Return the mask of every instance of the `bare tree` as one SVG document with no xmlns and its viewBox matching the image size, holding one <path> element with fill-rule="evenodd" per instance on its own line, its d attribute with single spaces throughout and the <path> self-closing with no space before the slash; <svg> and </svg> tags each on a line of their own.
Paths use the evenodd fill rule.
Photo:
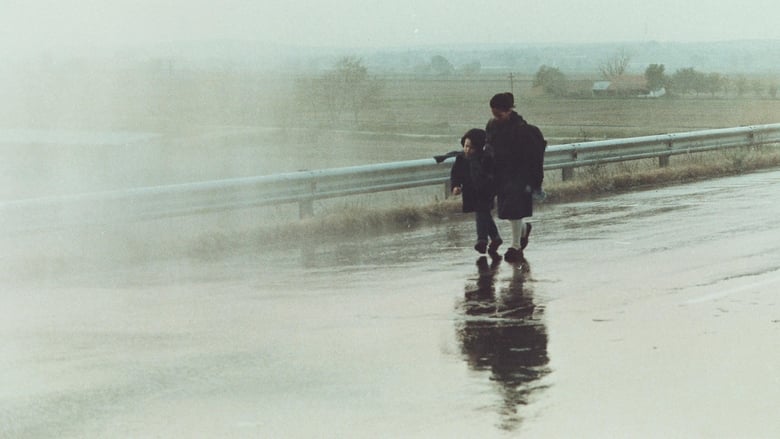
<svg viewBox="0 0 780 439">
<path fill-rule="evenodd" d="M 308 107 L 320 114 L 325 114 L 330 123 L 337 123 L 341 118 L 343 114 L 351 114 L 355 126 L 359 121 L 359 116 L 362 111 L 377 106 L 382 92 L 382 83 L 369 76 L 368 70 L 364 65 L 362 59 L 355 57 L 343 57 L 336 62 L 332 70 L 317 78 L 298 80 L 297 85 L 298 100 L 304 109 Z"/>
<path fill-rule="evenodd" d="M 625 49 L 621 49 L 611 58 L 605 61 L 599 66 L 599 70 L 602 76 L 606 79 L 613 79 L 622 75 L 626 72 L 631 59 L 631 57 Z"/>
</svg>

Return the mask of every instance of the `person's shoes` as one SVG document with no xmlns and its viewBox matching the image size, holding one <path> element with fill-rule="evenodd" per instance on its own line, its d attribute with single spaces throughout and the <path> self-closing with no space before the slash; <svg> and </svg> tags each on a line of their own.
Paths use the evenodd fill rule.
<svg viewBox="0 0 780 439">
<path fill-rule="evenodd" d="M 493 258 L 495 258 L 500 257 L 500 256 L 497 251 L 500 246 L 502 245 L 503 241 L 500 237 L 499 238 L 493 239 L 490 243 L 487 249 L 488 254 Z"/>
<path fill-rule="evenodd" d="M 532 224 L 530 223 L 526 223 L 526 233 L 524 237 L 521 237 L 521 245 L 520 249 L 523 250 L 526 248 L 529 242 L 530 232 L 531 234 Z"/>
<path fill-rule="evenodd" d="M 504 260 L 511 263 L 520 261 L 522 258 L 522 250 L 520 250 L 510 247 L 506 252 L 504 255 Z"/>
<path fill-rule="evenodd" d="M 476 264 L 477 266 L 480 274 L 485 273 L 490 271 L 490 267 L 488 264 L 487 259 L 485 256 L 481 256 L 477 259 Z"/>
<path fill-rule="evenodd" d="M 486 252 L 488 244 L 486 240 L 480 240 L 475 244 L 474 248 L 478 253 L 483 254 Z"/>
</svg>

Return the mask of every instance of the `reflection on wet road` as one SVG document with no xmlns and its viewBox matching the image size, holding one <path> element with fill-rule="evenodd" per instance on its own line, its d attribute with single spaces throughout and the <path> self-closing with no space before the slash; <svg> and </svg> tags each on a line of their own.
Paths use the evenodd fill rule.
<svg viewBox="0 0 780 439">
<path fill-rule="evenodd" d="M 236 246 L 220 253 L 177 256 L 170 251 L 119 266 L 92 258 L 88 248 L 72 247 L 64 257 L 34 260 L 21 271 L 1 271 L 4 289 L 0 292 L 0 437 L 286 437 L 686 437 L 778 437 L 780 428 L 774 404 L 780 387 L 780 353 L 776 348 L 780 326 L 780 202 L 780 172 L 765 172 L 539 209 L 525 262 L 515 265 L 478 258 L 473 249 L 473 219 L 465 215 L 445 224 L 373 237 L 330 239 L 271 247 Z M 22 267 L 4 253 L 3 267 Z M 35 241 L 33 248 L 49 250 L 45 242 Z"/>
<path fill-rule="evenodd" d="M 514 430 L 522 420 L 517 407 L 529 404 L 532 393 L 544 388 L 538 381 L 548 373 L 547 336 L 545 327 L 541 317 L 544 307 L 535 305 L 532 289 L 525 284 L 530 277 L 530 263 L 525 260 L 515 265 L 502 264 L 500 258 L 489 262 L 484 256 L 477 260 L 478 276 L 466 284 L 464 301 L 459 305 L 464 317 L 456 326 L 459 340 L 468 365 L 474 370 L 490 372 L 490 380 L 495 383 L 502 400 L 499 410 L 501 417 L 501 429 Z M 496 285 L 496 276 L 502 266 L 512 273 L 507 283 Z"/>
</svg>

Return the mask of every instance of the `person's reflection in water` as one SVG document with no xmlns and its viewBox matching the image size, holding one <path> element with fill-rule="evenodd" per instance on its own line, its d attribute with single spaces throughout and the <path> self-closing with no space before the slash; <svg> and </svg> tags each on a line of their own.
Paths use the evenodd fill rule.
<svg viewBox="0 0 780 439">
<path fill-rule="evenodd" d="M 462 351 L 469 366 L 474 370 L 490 371 L 490 380 L 496 383 L 502 400 L 499 410 L 501 417 L 500 427 L 505 430 L 515 430 L 523 420 L 518 413 L 518 408 L 529 403 L 532 395 L 545 387 L 538 381 L 549 372 L 547 349 L 548 338 L 541 318 L 542 308 L 534 303 L 532 293 L 526 281 L 530 276 L 530 267 L 526 259 L 511 266 L 513 271 L 507 285 L 496 287 L 496 278 L 500 265 L 500 260 L 489 263 L 484 257 L 477 260 L 478 274 L 475 285 L 473 277 L 466 285 L 464 301 L 460 304 L 464 317 L 457 329 Z"/>
</svg>

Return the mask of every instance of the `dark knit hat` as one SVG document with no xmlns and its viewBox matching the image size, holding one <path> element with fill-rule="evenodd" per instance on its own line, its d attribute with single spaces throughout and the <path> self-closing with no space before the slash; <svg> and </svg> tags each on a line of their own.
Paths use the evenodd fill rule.
<svg viewBox="0 0 780 439">
<path fill-rule="evenodd" d="M 490 107 L 505 111 L 514 108 L 514 97 L 512 93 L 508 92 L 503 92 L 505 93 L 500 93 L 493 96 L 490 101 Z"/>
</svg>

